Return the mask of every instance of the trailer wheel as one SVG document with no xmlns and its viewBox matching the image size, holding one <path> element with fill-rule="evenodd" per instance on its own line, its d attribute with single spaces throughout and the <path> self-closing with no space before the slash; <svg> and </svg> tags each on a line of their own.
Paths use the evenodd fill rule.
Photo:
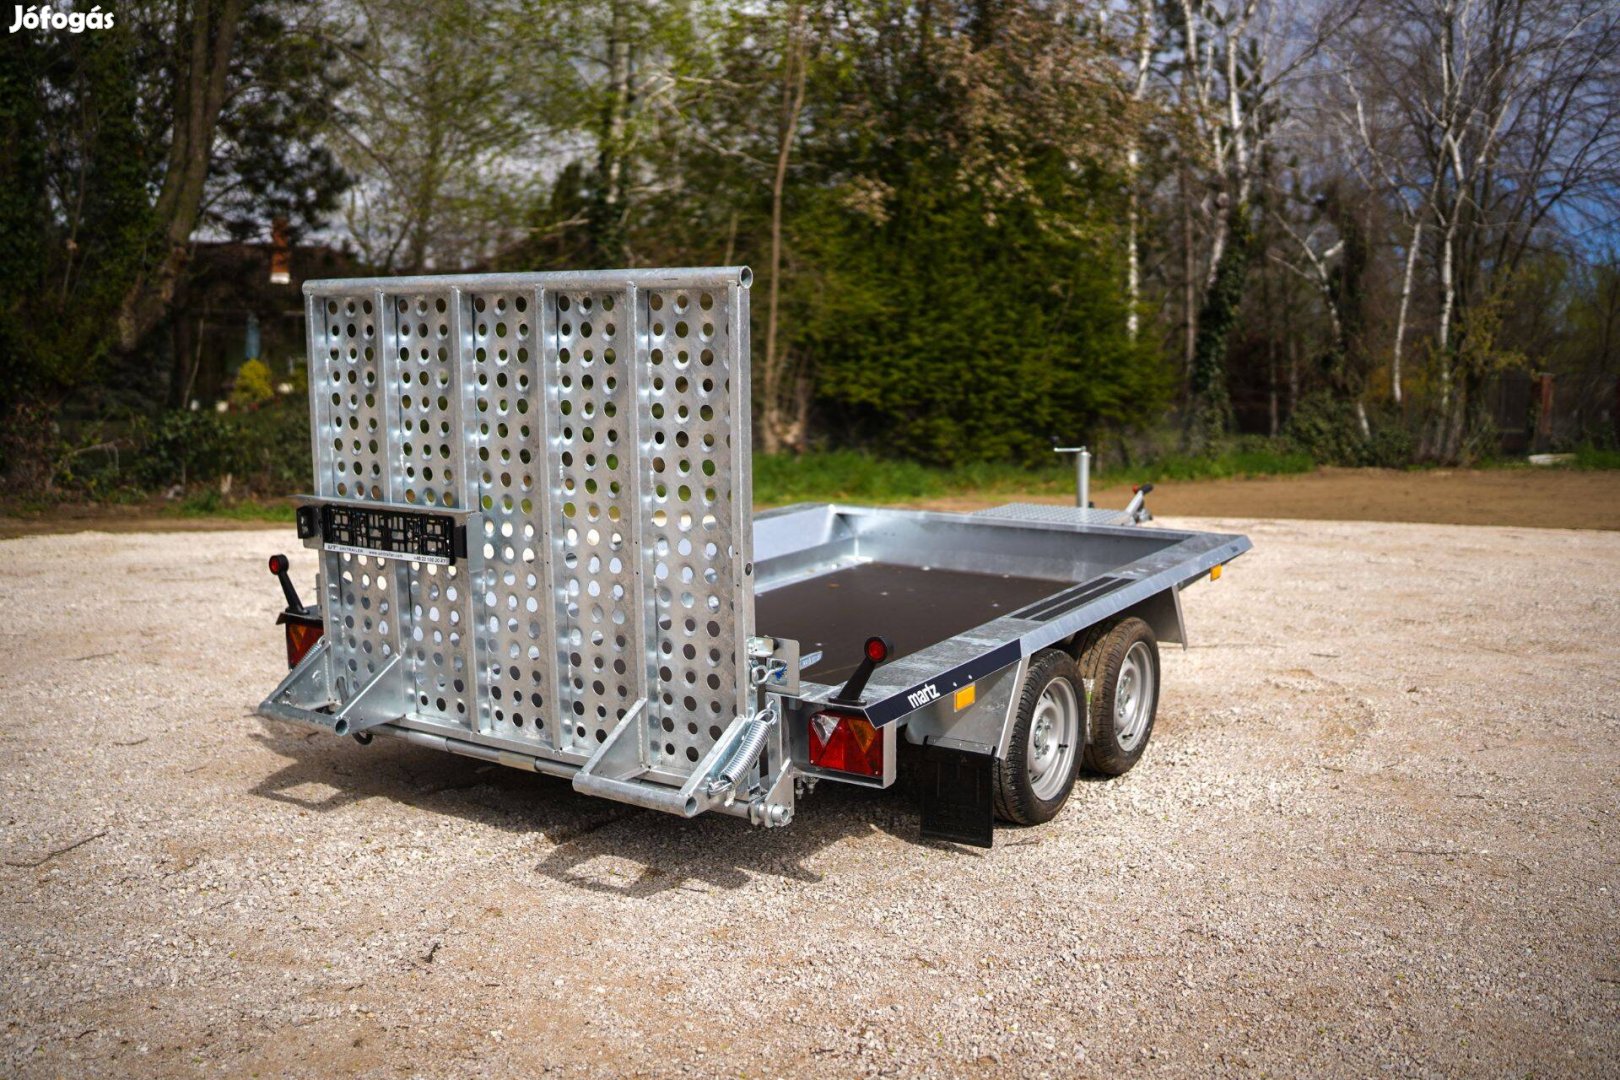
<svg viewBox="0 0 1620 1080">
<path fill-rule="evenodd" d="M 1061 810 L 1073 789 L 1084 732 L 1083 691 L 1074 660 L 1062 650 L 1050 649 L 1036 653 L 1025 680 L 1006 757 L 998 762 L 994 775 L 994 800 L 997 817 L 1012 823 L 1029 826 L 1049 821 Z"/>
<path fill-rule="evenodd" d="M 1080 654 L 1079 671 L 1083 678 L 1092 682 L 1091 714 L 1092 726 L 1082 761 L 1087 769 L 1110 776 L 1122 775 L 1133 767 L 1141 757 L 1150 739 L 1158 702 L 1160 662 L 1155 634 L 1145 621 L 1134 617 L 1123 619 L 1092 638 Z"/>
</svg>

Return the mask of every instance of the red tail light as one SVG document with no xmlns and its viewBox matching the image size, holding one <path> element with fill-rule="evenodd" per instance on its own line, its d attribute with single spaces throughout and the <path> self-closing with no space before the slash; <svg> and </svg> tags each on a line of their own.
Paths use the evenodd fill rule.
<svg viewBox="0 0 1620 1080">
<path fill-rule="evenodd" d="M 284 614 L 279 620 L 284 626 L 289 670 L 297 665 L 323 635 L 323 625 L 320 619 Z"/>
<path fill-rule="evenodd" d="M 884 769 L 884 738 L 867 719 L 858 715 L 835 712 L 820 712 L 810 716 L 808 738 L 811 763 L 820 768 L 870 777 L 882 777 Z"/>
</svg>

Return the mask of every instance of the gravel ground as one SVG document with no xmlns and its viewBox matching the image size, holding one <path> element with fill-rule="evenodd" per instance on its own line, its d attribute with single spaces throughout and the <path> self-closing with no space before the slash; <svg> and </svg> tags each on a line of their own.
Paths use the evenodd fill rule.
<svg viewBox="0 0 1620 1080">
<path fill-rule="evenodd" d="M 1418 525 L 1212 521 L 1200 525 L 1248 531 L 1257 546 L 1222 578 L 1184 595 L 1194 647 L 1167 653 L 1159 725 L 1143 765 L 1121 780 L 1085 783 L 1052 825 L 1000 831 L 993 852 L 921 843 L 906 799 L 821 785 L 788 830 L 763 831 L 718 815 L 687 822 L 576 796 L 566 783 L 378 740 L 370 748 L 261 721 L 250 715 L 283 661 L 264 554 L 287 546 L 287 532 L 35 537 L 0 544 L 0 1074 L 21 1076 L 669 1074 L 1107 1075 L 1123 1067 L 1155 1074 L 1604 1074 L 1620 1062 L 1620 600 L 1620 533 Z"/>
</svg>

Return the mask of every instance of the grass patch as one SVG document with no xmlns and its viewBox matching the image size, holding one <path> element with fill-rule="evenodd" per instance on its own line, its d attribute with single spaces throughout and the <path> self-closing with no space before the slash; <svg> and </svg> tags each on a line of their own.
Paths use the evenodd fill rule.
<svg viewBox="0 0 1620 1080">
<path fill-rule="evenodd" d="M 850 501 L 884 503 L 906 503 L 959 495 L 1071 494 L 1074 484 L 1072 458 L 1054 458 L 1051 465 L 1035 467 L 985 463 L 946 468 L 881 458 L 855 451 L 831 451 L 794 456 L 757 454 L 754 459 L 754 495 L 757 506 L 776 506 L 804 501 Z M 1307 454 L 1264 447 L 1247 447 L 1205 457 L 1171 455 L 1134 467 L 1092 471 L 1094 487 L 1120 483 L 1182 481 L 1306 473 L 1317 467 Z"/>
<path fill-rule="evenodd" d="M 1606 470 L 1620 470 L 1620 450 L 1600 448 L 1588 442 L 1574 448 L 1554 452 L 1572 454 L 1569 460 L 1549 465 L 1531 465 L 1527 452 L 1510 456 L 1489 456 L 1476 463 L 1474 467 L 1482 469 L 1505 470 L 1537 470 L 1558 469 L 1591 471 Z"/>
<path fill-rule="evenodd" d="M 211 489 L 189 495 L 177 505 L 163 508 L 163 514 L 187 518 L 215 518 L 254 522 L 291 523 L 295 521 L 296 508 L 292 503 L 284 501 L 259 502 L 255 501 L 228 502 L 215 491 Z"/>
<path fill-rule="evenodd" d="M 928 466 L 909 461 L 884 459 L 855 451 L 832 451 L 803 454 L 756 454 L 753 463 L 755 504 L 762 506 L 774 506 L 806 501 L 848 501 L 890 503 L 916 502 L 971 491 L 1000 492 L 1062 491 L 1073 486 L 1072 471 L 1055 464 L 1047 469 L 995 464 L 978 464 L 947 468 Z"/>
<path fill-rule="evenodd" d="M 1589 470 L 1611 470 L 1620 469 L 1620 450 L 1598 448 L 1590 444 L 1586 444 L 1574 450 L 1575 456 L 1571 466 L 1576 469 Z"/>
</svg>

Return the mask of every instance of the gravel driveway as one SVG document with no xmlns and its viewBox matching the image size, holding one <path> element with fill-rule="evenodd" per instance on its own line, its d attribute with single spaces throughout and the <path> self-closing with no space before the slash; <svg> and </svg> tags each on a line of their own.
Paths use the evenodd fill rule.
<svg viewBox="0 0 1620 1080">
<path fill-rule="evenodd" d="M 1121 780 L 1084 783 L 1055 823 L 1000 831 L 993 852 L 919 842 L 909 800 L 822 785 L 779 832 L 717 815 L 688 822 L 576 796 L 566 783 L 378 740 L 371 747 L 263 722 L 250 714 L 284 663 L 264 555 L 289 548 L 289 531 L 28 538 L 0 543 L 0 1074 L 26 1076 L 671 1074 L 1109 1075 L 1122 1068 L 1158 1074 L 1612 1074 L 1620 1061 L 1620 533 L 1413 525 L 1213 521 L 1186 524 L 1249 532 L 1256 550 L 1184 596 L 1193 648 L 1167 652 L 1159 726 L 1143 765 Z M 312 573 L 309 553 L 291 548 L 301 582 Z"/>
</svg>

